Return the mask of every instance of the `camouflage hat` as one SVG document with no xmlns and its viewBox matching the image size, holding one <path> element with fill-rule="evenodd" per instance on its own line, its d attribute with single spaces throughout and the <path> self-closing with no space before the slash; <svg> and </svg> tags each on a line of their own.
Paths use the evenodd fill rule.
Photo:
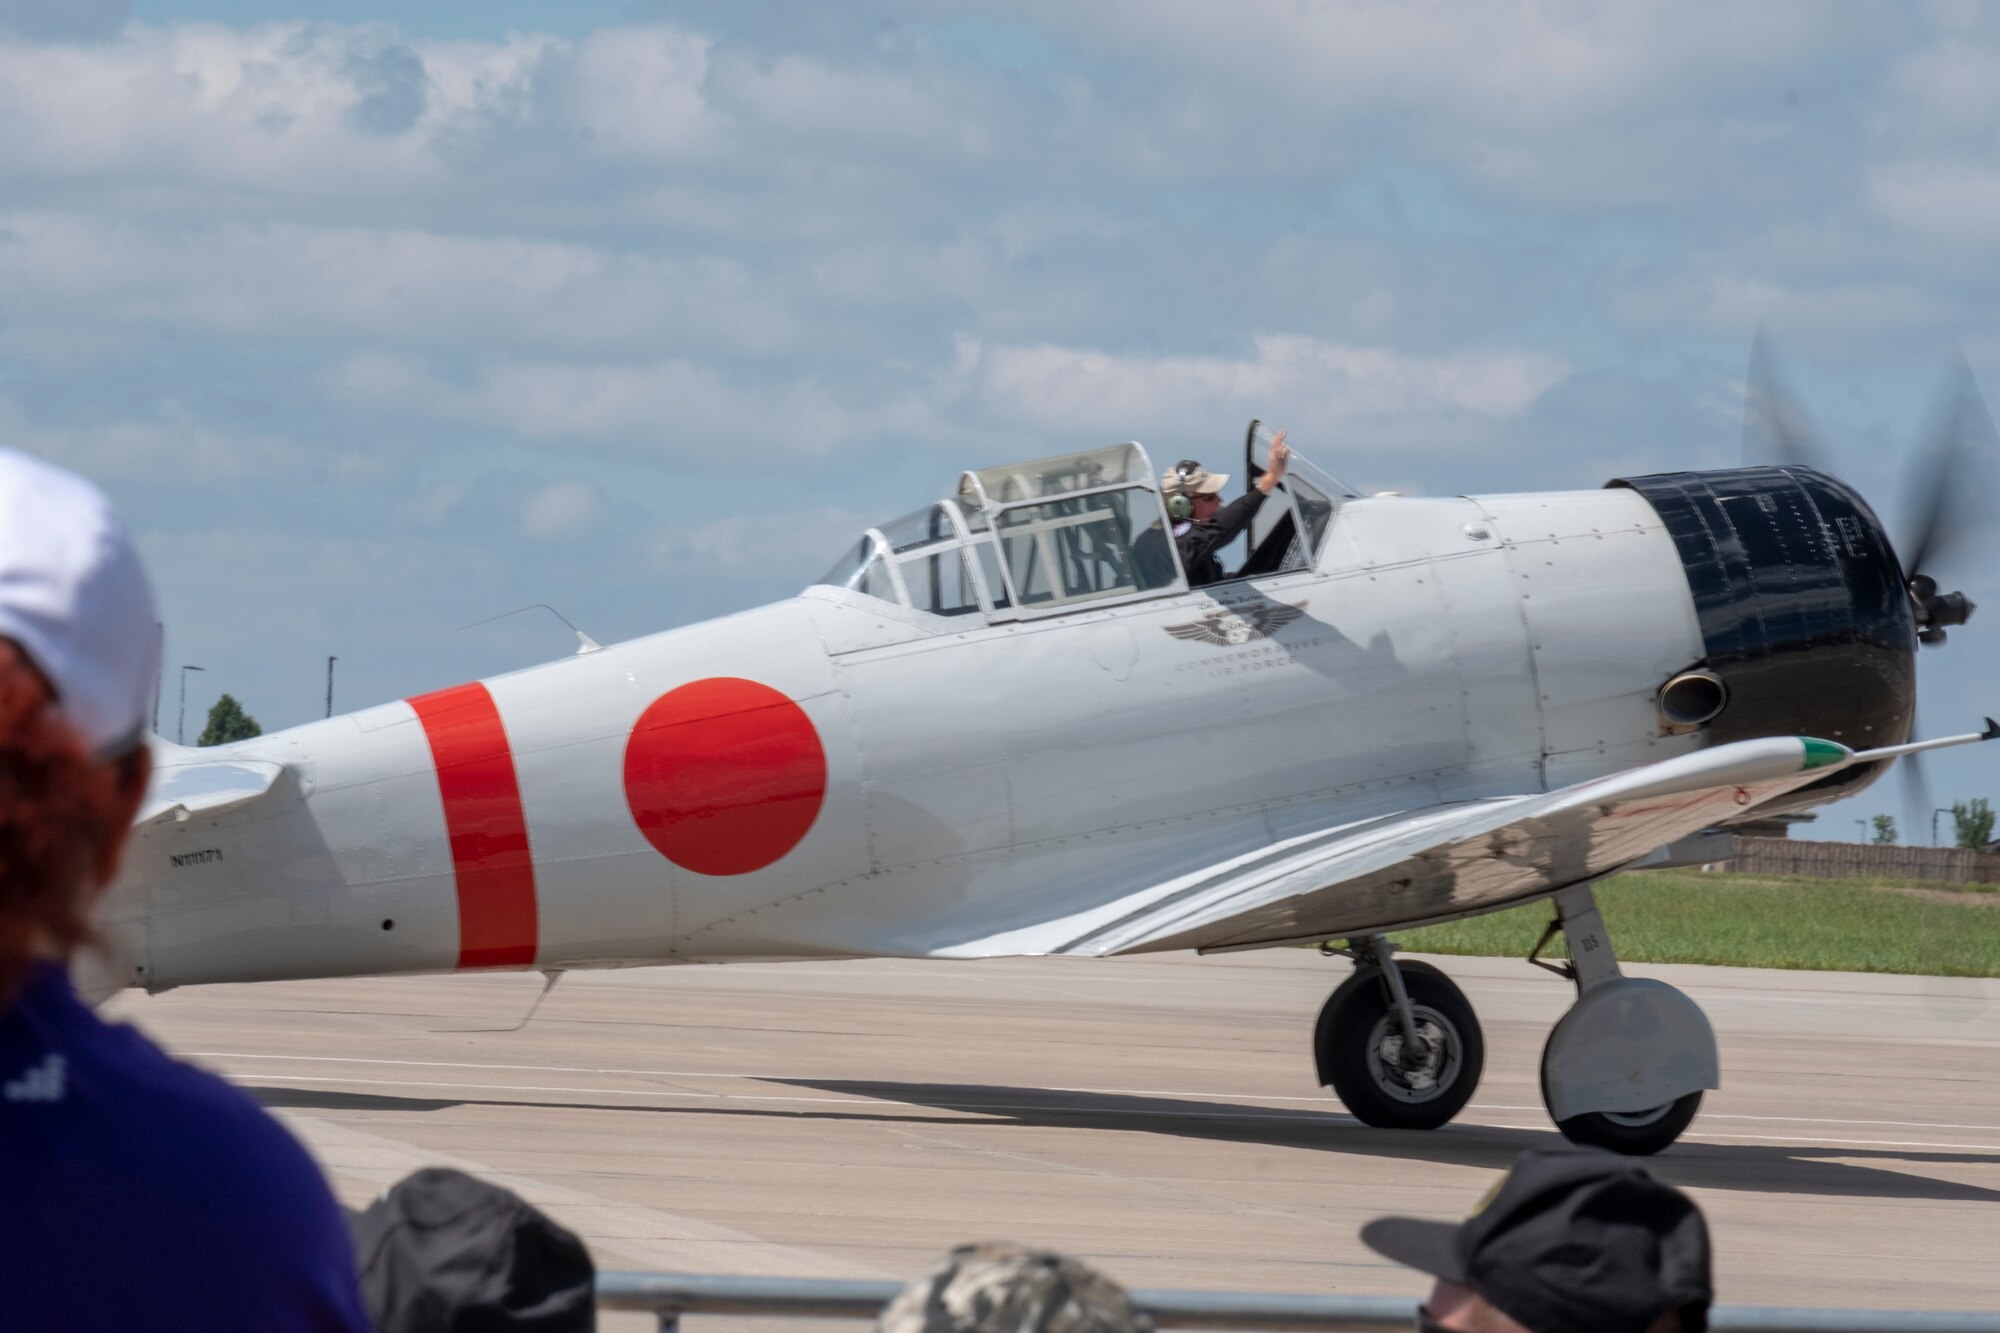
<svg viewBox="0 0 2000 1333">
<path fill-rule="evenodd" d="M 956 1246 L 937 1267 L 907 1286 L 883 1311 L 878 1326 L 882 1333 L 1151 1333 L 1152 1321 L 1135 1309 L 1122 1287 L 1081 1263 L 1053 1252 L 991 1242 Z"/>
</svg>

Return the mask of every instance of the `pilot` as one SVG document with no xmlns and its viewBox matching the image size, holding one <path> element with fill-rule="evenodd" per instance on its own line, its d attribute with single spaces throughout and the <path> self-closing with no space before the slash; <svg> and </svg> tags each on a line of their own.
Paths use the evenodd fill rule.
<svg viewBox="0 0 2000 1333">
<path fill-rule="evenodd" d="M 1225 506 L 1220 494 L 1230 480 L 1227 474 L 1210 473 L 1194 460 L 1182 460 L 1163 476 L 1161 486 L 1170 518 L 1174 521 L 1173 538 L 1191 588 L 1221 582 L 1227 577 L 1216 553 L 1249 527 L 1263 502 L 1284 476 L 1290 459 L 1285 430 L 1273 436 L 1269 466 L 1244 495 Z"/>
<path fill-rule="evenodd" d="M 150 777 L 145 710 L 153 690 L 157 621 L 152 594 L 132 546 L 102 497 L 79 477 L 0 448 L 0 1201 L 0 1282 L 7 1328 L 366 1333 L 352 1250 L 335 1200 L 308 1153 L 263 1108 L 220 1078 L 169 1057 L 138 1030 L 94 1014 L 72 984 L 65 960 L 95 943 L 91 909 L 112 881 Z"/>
</svg>

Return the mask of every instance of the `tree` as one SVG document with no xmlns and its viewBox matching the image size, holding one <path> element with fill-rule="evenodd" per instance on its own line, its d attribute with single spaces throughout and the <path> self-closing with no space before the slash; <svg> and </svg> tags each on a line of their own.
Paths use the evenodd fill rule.
<svg viewBox="0 0 2000 1333">
<path fill-rule="evenodd" d="M 216 746 L 255 737 L 263 734 L 260 726 L 231 695 L 224 693 L 210 709 L 206 726 L 197 741 L 198 746 Z"/>
<path fill-rule="evenodd" d="M 1955 826 L 1955 844 L 1961 848 L 1981 849 L 1993 840 L 1995 813 L 1987 798 L 1981 797 L 1965 802 L 1954 802 L 1951 811 Z"/>
<path fill-rule="evenodd" d="M 1872 817 L 1873 836 L 1871 841 L 1876 845 L 1892 845 L 1898 841 L 1898 831 L 1895 819 L 1891 816 L 1884 814 L 1878 814 Z"/>
</svg>

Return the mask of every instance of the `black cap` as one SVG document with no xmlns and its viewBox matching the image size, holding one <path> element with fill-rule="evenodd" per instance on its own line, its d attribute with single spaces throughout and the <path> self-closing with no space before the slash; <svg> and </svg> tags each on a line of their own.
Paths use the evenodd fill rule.
<svg viewBox="0 0 2000 1333">
<path fill-rule="evenodd" d="M 1683 1311 L 1683 1329 L 1701 1333 L 1712 1297 L 1711 1258 L 1706 1223 L 1693 1201 L 1627 1158 L 1599 1149 L 1565 1148 L 1526 1151 L 1467 1221 L 1457 1224 L 1401 1217 L 1376 1218 L 1361 1229 L 1363 1243 L 1390 1259 L 1470 1289 L 1534 1333 L 1641 1333 L 1669 1309 Z"/>
<path fill-rule="evenodd" d="M 456 1170 L 429 1167 L 409 1175 L 352 1221 L 364 1300 L 377 1333 L 501 1333 L 504 1329 L 538 1333 L 588 1333 L 595 1325 L 593 1264 L 582 1241 L 511 1192 Z"/>
</svg>

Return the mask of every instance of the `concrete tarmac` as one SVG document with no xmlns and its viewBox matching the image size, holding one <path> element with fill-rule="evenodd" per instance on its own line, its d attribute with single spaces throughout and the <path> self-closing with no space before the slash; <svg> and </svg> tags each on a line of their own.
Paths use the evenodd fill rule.
<svg viewBox="0 0 2000 1333">
<path fill-rule="evenodd" d="M 1418 1295 L 1428 1284 L 1360 1246 L 1358 1226 L 1383 1212 L 1460 1217 L 1521 1148 L 1558 1141 L 1537 1096 L 1538 1053 L 1571 988 L 1516 959 L 1432 959 L 1462 983 L 1486 1026 L 1486 1074 L 1469 1110 L 1441 1132 L 1385 1132 L 1360 1126 L 1313 1080 L 1307 1042 L 1316 1008 L 1349 967 L 1298 949 L 1230 956 L 932 963 L 885 961 L 667 968 L 568 975 L 525 1029 L 515 1030 L 542 978 L 517 974 L 211 987 L 115 999 L 110 1010 L 249 1089 L 311 1144 L 345 1200 L 358 1205 L 418 1165 L 453 1163 L 517 1188 L 585 1237 L 602 1267 L 787 1275 L 913 1277 L 957 1240 L 1006 1237 L 1078 1253 L 1129 1285 Z M 1701 1202 L 1717 1239 L 1719 1300 L 1751 1304 L 2000 1309 L 2000 981 L 1632 966 L 1686 988 L 1708 1011 L 1721 1039 L 1724 1080 L 1684 1140 L 1652 1163 Z"/>
</svg>

